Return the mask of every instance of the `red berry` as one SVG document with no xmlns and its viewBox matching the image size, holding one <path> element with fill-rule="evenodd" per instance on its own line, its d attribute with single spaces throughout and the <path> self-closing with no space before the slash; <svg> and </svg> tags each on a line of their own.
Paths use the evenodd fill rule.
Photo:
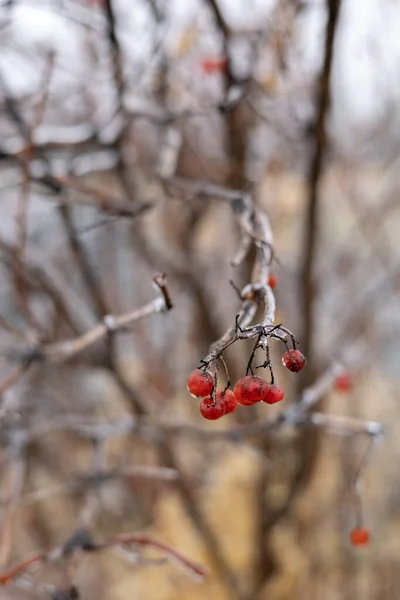
<svg viewBox="0 0 400 600">
<path fill-rule="evenodd" d="M 227 66 L 227 60 L 222 57 L 205 57 L 201 62 L 201 67 L 204 73 L 209 74 L 214 74 L 222 72 L 226 70 Z"/>
<path fill-rule="evenodd" d="M 216 420 L 220 418 L 225 415 L 225 404 L 221 398 L 221 392 L 216 394 L 215 402 L 212 397 L 209 396 L 203 399 L 200 405 L 200 412 L 202 416 L 206 419 L 211 420 Z"/>
<path fill-rule="evenodd" d="M 266 397 L 263 401 L 268 404 L 273 404 L 279 402 L 283 399 L 284 395 L 284 391 L 282 387 L 278 385 L 274 384 L 270 384 L 268 392 Z"/>
<path fill-rule="evenodd" d="M 361 546 L 366 545 L 369 543 L 370 539 L 370 533 L 368 529 L 362 527 L 358 527 L 353 529 L 350 533 L 350 540 L 352 545 L 355 546 Z"/>
<path fill-rule="evenodd" d="M 277 278 L 275 274 L 272 273 L 269 275 L 268 284 L 273 290 L 276 287 L 277 283 Z"/>
<path fill-rule="evenodd" d="M 187 382 L 187 388 L 190 394 L 195 397 L 202 397 L 207 396 L 211 394 L 214 387 L 214 382 L 212 374 L 208 371 L 195 370 L 190 373 Z"/>
<path fill-rule="evenodd" d="M 249 375 L 241 378 L 236 383 L 234 387 L 234 395 L 239 405 L 246 406 L 250 406 L 265 399 L 268 393 L 269 385 L 262 377 Z"/>
<path fill-rule="evenodd" d="M 282 362 L 284 366 L 293 372 L 298 372 L 303 369 L 306 363 L 306 359 L 302 353 L 298 350 L 289 350 L 283 354 L 282 358 Z"/>
<path fill-rule="evenodd" d="M 348 392 L 350 391 L 352 386 L 352 382 L 350 377 L 347 373 L 343 373 L 343 374 L 336 377 L 333 384 L 334 389 L 341 392 Z"/>
<path fill-rule="evenodd" d="M 237 408 L 238 403 L 234 394 L 231 390 L 225 390 L 227 391 L 217 392 L 216 397 L 221 399 L 222 403 L 224 404 L 225 410 L 225 414 L 228 414 L 234 412 Z"/>
</svg>

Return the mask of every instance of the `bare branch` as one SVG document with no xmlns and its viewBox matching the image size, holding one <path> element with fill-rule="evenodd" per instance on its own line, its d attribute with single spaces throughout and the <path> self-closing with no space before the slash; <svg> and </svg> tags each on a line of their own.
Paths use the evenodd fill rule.
<svg viewBox="0 0 400 600">
<path fill-rule="evenodd" d="M 324 53 L 324 60 L 318 84 L 318 92 L 315 122 L 313 128 L 313 151 L 308 173 L 309 193 L 303 244 L 303 307 L 303 342 L 306 355 L 311 359 L 314 337 L 314 302 L 316 293 L 314 272 L 318 238 L 318 214 L 320 194 L 319 189 L 324 160 L 327 149 L 326 118 L 330 107 L 330 90 L 335 38 L 339 19 L 341 0 L 326 0 L 328 12 Z"/>
</svg>

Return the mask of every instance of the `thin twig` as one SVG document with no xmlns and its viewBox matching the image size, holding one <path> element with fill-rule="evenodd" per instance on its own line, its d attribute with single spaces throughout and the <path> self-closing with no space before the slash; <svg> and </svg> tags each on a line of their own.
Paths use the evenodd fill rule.
<svg viewBox="0 0 400 600">
<path fill-rule="evenodd" d="M 49 552 L 37 554 L 24 560 L 0 575 L 0 585 L 5 585 L 10 583 L 18 577 L 30 570 L 33 566 L 37 567 L 49 563 L 53 563 L 65 557 L 73 558 L 73 555 L 77 552 L 94 552 L 115 547 L 132 547 L 137 546 L 150 547 L 160 551 L 171 560 L 184 568 L 186 571 L 195 576 L 202 579 L 206 576 L 207 572 L 203 566 L 188 559 L 181 552 L 170 546 L 158 541 L 147 535 L 135 534 L 127 534 L 113 537 L 103 542 L 95 542 L 85 530 L 79 530 L 62 546 L 54 547 Z"/>
<path fill-rule="evenodd" d="M 166 312 L 172 308 L 172 304 L 166 282 L 166 278 L 164 273 L 154 277 L 154 282 L 157 288 L 161 292 L 159 296 L 142 307 L 121 315 L 105 315 L 103 321 L 84 334 L 77 338 L 40 346 L 38 348 L 40 355 L 47 360 L 51 362 L 62 362 L 69 359 L 87 348 L 93 344 L 105 338 L 111 333 L 129 330 L 133 323 L 152 314 Z"/>
</svg>

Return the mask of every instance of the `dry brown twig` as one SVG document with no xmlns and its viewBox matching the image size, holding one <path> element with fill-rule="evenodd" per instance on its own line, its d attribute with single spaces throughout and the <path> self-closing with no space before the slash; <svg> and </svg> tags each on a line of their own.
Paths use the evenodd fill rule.
<svg viewBox="0 0 400 600">
<path fill-rule="evenodd" d="M 70 559 L 71 561 L 75 558 L 77 553 L 93 552 L 98 552 L 107 549 L 113 549 L 122 547 L 133 550 L 138 547 L 147 547 L 152 548 L 160 552 L 167 558 L 185 569 L 189 574 L 198 579 L 202 579 L 206 576 L 207 572 L 203 566 L 188 559 L 181 552 L 170 546 L 158 541 L 147 535 L 135 534 L 126 534 L 109 538 L 108 540 L 101 542 L 95 542 L 89 533 L 84 529 L 78 529 L 63 546 L 54 547 L 49 551 L 31 556 L 8 570 L 0 574 L 0 585 L 5 585 L 18 582 L 18 578 L 28 572 L 33 568 L 37 568 L 48 563 L 53 563 L 65 557 Z"/>
</svg>

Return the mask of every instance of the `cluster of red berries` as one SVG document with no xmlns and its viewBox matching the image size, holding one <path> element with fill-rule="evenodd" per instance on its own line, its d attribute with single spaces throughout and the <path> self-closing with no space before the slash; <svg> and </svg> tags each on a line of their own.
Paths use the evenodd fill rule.
<svg viewBox="0 0 400 600">
<path fill-rule="evenodd" d="M 246 375 L 237 381 L 233 390 L 225 389 L 214 394 L 215 381 L 211 373 L 205 369 L 197 369 L 190 374 L 187 383 L 188 390 L 192 396 L 201 398 L 200 411 L 203 417 L 209 420 L 215 420 L 235 411 L 238 405 L 247 407 L 262 401 L 268 404 L 274 404 L 282 400 L 284 396 L 284 389 L 273 382 L 269 383 L 263 378 L 255 375 Z M 298 372 L 304 367 L 306 360 L 302 353 L 297 350 L 288 350 L 282 357 L 283 365 L 293 372 Z"/>
</svg>

